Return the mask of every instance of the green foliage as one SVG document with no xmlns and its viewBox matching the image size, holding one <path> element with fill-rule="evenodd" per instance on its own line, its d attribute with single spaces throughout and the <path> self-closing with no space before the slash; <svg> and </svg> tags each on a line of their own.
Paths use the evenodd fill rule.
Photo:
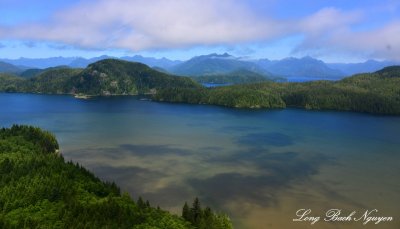
<svg viewBox="0 0 400 229">
<path fill-rule="evenodd" d="M 155 100 L 173 102 L 180 102 L 221 105 L 223 106 L 243 108 L 283 108 L 287 106 L 321 110 L 338 110 L 364 112 L 380 114 L 400 114 L 400 66 L 394 66 L 386 68 L 375 73 L 367 74 L 361 74 L 346 78 L 340 81 L 317 81 L 301 83 L 281 83 L 267 82 L 244 85 L 238 85 L 205 89 L 169 89 L 159 90 L 157 94 L 153 96 Z"/>
<path fill-rule="evenodd" d="M 15 125 L 8 129 L 4 128 L 0 129 L 0 228 L 130 228 L 153 229 L 164 228 L 179 229 L 194 228 L 182 218 L 171 214 L 158 208 L 151 207 L 149 203 L 141 198 L 136 203 L 126 194 L 121 195 L 120 190 L 114 183 L 103 182 L 80 165 L 69 162 L 65 162 L 63 157 L 57 153 L 58 143 L 52 134 L 34 127 Z M 232 227 L 214 227 L 214 222 L 210 221 L 210 225 L 202 228 L 230 228 Z"/>
<path fill-rule="evenodd" d="M 4 73 L 0 73 L 0 91 L 5 92 L 15 92 L 19 91 L 20 86 L 24 81 L 25 80 L 21 78 L 13 75 Z"/>
<path fill-rule="evenodd" d="M 376 72 L 376 74 L 378 74 L 383 77 L 400 77 L 400 66 L 388 66 L 390 67 L 386 67 Z"/>
<path fill-rule="evenodd" d="M 196 229 L 216 229 L 233 228 L 232 224 L 228 216 L 221 214 L 214 213 L 209 207 L 203 209 L 198 198 L 194 198 L 193 204 L 190 209 L 186 202 L 182 210 L 182 217 L 186 220 L 190 222 Z"/>
<path fill-rule="evenodd" d="M 52 68 L 41 73 L 35 77 L 31 78 L 26 82 L 24 90 L 26 92 L 44 93 L 49 94 L 65 94 L 70 93 L 71 90 L 66 86 L 71 78 L 73 76 L 80 73 L 82 71 L 81 69 L 61 68 Z"/>
<path fill-rule="evenodd" d="M 58 151 L 59 147 L 58 143 L 54 135 L 47 131 L 43 131 L 39 128 L 28 126 L 14 125 L 9 129 L 4 128 L 0 129 L 0 139 L 8 138 L 13 136 L 17 136 L 20 138 L 22 138 L 32 144 L 38 149 L 42 152 L 47 153 L 54 153 Z M 0 148 L 0 152 L 5 152 L 3 148 Z"/>
</svg>

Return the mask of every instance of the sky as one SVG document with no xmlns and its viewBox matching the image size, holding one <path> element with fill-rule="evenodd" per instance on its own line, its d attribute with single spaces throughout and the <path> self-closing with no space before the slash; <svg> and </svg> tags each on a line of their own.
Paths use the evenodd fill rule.
<svg viewBox="0 0 400 229">
<path fill-rule="evenodd" d="M 228 52 L 233 55 L 251 59 L 267 58 L 274 60 L 292 56 L 296 57 L 309 56 L 329 62 L 360 62 L 370 59 L 400 61 L 400 0 L 365 0 L 361 1 L 343 0 L 224 0 L 67 0 L 0 0 L 0 58 L 41 58 L 59 56 L 69 57 L 80 56 L 88 58 L 102 55 L 121 56 L 143 55 L 153 57 L 185 60 L 197 55 Z"/>
</svg>

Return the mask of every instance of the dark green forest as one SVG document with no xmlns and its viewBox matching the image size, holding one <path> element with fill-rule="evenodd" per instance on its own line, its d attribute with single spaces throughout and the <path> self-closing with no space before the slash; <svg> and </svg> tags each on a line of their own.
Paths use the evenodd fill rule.
<svg viewBox="0 0 400 229">
<path fill-rule="evenodd" d="M 208 104 L 239 108 L 274 108 L 297 107 L 316 110 L 335 110 L 364 112 L 378 114 L 387 114 L 400 115 L 400 66 L 388 67 L 374 73 L 358 74 L 339 81 L 315 81 L 300 83 L 287 83 L 265 82 L 242 85 L 236 85 L 212 88 L 202 88 L 198 89 L 188 88 L 182 88 L 164 89 L 160 90 L 152 98 L 158 101 L 191 103 L 196 104 Z"/>
<path fill-rule="evenodd" d="M 151 206 L 149 202 L 139 197 L 136 202 L 126 193 L 121 194 L 120 188 L 114 183 L 103 182 L 83 167 L 72 162 L 66 162 L 59 152 L 59 148 L 56 138 L 50 133 L 34 127 L 14 125 L 10 128 L 0 128 L 0 228 L 121 228 L 151 229 L 163 228 L 179 229 L 183 228 L 214 229 L 233 228 L 228 216 L 214 213 L 210 208 L 201 209 L 199 200 L 196 198 L 191 209 L 185 204 L 183 208 L 183 217 L 174 215 L 166 211 Z"/>
</svg>

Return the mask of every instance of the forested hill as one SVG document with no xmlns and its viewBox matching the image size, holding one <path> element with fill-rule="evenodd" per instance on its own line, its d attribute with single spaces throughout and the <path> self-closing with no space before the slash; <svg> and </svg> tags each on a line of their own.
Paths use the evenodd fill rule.
<svg viewBox="0 0 400 229">
<path fill-rule="evenodd" d="M 143 64 L 113 59 L 105 59 L 89 65 L 86 69 L 59 68 L 46 70 L 32 78 L 22 80 L 18 76 L 11 79 L 9 75 L 5 76 L 0 76 L 0 91 L 13 92 L 23 92 L 55 94 L 75 94 L 98 95 L 132 95 L 148 93 L 153 93 L 161 88 L 194 88 L 201 87 L 199 84 L 188 78 L 175 76 L 159 72 Z"/>
<path fill-rule="evenodd" d="M 272 108 L 299 107 L 308 109 L 325 110 L 337 110 L 400 115 L 400 66 L 391 66 L 383 69 L 374 73 L 360 74 L 349 77 L 339 81 L 316 81 L 301 83 L 284 83 L 266 82 L 243 85 L 237 85 L 213 88 L 189 89 L 185 88 L 175 89 L 164 89 L 159 91 L 153 98 L 157 101 L 180 102 L 202 104 L 211 104 L 231 107 L 244 108 Z"/>
<path fill-rule="evenodd" d="M 151 89 L 168 88 L 195 88 L 200 86 L 190 79 L 185 77 L 174 76 L 157 71 L 145 65 L 140 63 L 124 61 L 112 59 L 107 59 L 91 64 L 79 74 L 72 77 L 70 83 L 74 93 L 80 93 L 100 95 L 117 94 L 134 94 L 151 93 Z"/>
<path fill-rule="evenodd" d="M 33 127 L 16 125 L 8 129 L 4 128 L 0 129 L 0 210 L 0 228 L 123 228 L 154 229 L 158 228 L 169 229 L 231 229 L 232 225 L 228 217 L 220 214 L 216 214 L 208 208 L 202 209 L 197 198 L 190 209 L 186 203 L 183 208 L 183 217 L 173 215 L 158 208 L 151 207 L 149 202 L 140 198 L 134 202 L 128 194 L 121 194 L 119 188 L 113 183 L 104 183 L 80 165 L 64 161 L 63 157 L 58 152 L 58 144 L 55 138 L 51 133 Z"/>
</svg>

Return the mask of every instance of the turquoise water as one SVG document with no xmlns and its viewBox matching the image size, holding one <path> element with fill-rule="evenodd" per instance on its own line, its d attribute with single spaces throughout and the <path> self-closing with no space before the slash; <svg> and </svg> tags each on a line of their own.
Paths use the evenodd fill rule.
<svg viewBox="0 0 400 229">
<path fill-rule="evenodd" d="M 51 131 L 56 134 L 65 159 L 81 163 L 101 178 L 115 181 L 135 198 L 141 195 L 153 204 L 178 213 L 183 203 L 198 196 L 204 204 L 229 214 L 237 228 L 400 228 L 399 218 L 400 206 L 400 117 L 371 115 L 341 112 L 318 112 L 295 109 L 277 110 L 241 110 L 210 106 L 161 103 L 141 100 L 135 97 L 116 97 L 81 100 L 68 96 L 58 96 L 23 94 L 0 94 L 0 125 L 8 127 L 14 123 L 35 125 Z M 297 209 L 310 208 L 316 214 L 323 214 L 328 209 L 337 208 L 347 212 L 356 211 L 360 214 L 367 209 L 379 209 L 379 215 L 394 217 L 394 222 L 363 226 L 361 222 L 319 222 L 311 226 L 309 222 L 293 222 Z"/>
</svg>

